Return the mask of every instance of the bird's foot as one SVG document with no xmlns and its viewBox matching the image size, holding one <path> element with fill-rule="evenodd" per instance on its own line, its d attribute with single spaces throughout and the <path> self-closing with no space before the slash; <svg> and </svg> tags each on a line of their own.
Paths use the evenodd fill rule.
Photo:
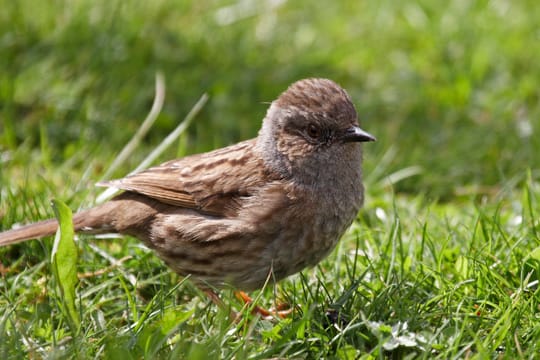
<svg viewBox="0 0 540 360">
<path fill-rule="evenodd" d="M 277 317 L 282 318 L 286 318 L 292 313 L 293 309 L 286 304 L 282 303 L 283 304 L 278 304 L 275 308 L 267 309 L 261 307 L 257 305 L 254 305 L 252 311 L 253 314 L 258 314 L 264 318 L 273 318 Z M 253 303 L 253 299 L 249 295 L 242 291 L 235 291 L 235 296 L 241 301 L 248 305 Z"/>
</svg>

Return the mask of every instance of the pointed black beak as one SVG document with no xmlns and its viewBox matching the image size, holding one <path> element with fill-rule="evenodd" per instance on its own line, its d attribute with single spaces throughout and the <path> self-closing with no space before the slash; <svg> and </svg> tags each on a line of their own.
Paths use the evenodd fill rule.
<svg viewBox="0 0 540 360">
<path fill-rule="evenodd" d="M 359 127 L 357 126 L 352 126 L 346 130 L 342 137 L 343 141 L 348 142 L 363 142 L 376 141 L 376 138 L 372 135 L 366 132 Z"/>
</svg>

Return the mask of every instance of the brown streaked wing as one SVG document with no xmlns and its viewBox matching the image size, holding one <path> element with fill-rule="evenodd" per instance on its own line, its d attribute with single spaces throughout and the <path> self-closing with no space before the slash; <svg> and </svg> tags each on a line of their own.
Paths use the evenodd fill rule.
<svg viewBox="0 0 540 360">
<path fill-rule="evenodd" d="M 235 215 L 241 206 L 243 197 L 250 197 L 254 189 L 264 181 L 262 160 L 253 153 L 254 140 L 248 140 L 228 147 L 167 162 L 121 179 L 102 182 L 97 185 L 113 187 L 123 190 L 135 192 L 155 199 L 166 204 L 193 209 L 209 215 L 230 217 Z"/>
</svg>

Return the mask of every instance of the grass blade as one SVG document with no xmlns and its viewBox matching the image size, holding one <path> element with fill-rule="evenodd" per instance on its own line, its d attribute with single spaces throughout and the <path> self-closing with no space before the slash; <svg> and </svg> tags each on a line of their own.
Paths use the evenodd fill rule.
<svg viewBox="0 0 540 360">
<path fill-rule="evenodd" d="M 59 223 L 59 227 L 55 239 L 51 257 L 53 272 L 63 300 L 61 304 L 63 310 L 69 320 L 70 325 L 74 331 L 78 331 L 80 324 L 79 314 L 76 308 L 75 300 L 76 298 L 76 293 L 75 289 L 78 283 L 77 272 L 76 268 L 78 256 L 78 249 L 74 241 L 74 232 L 72 220 L 72 213 L 69 207 L 64 203 L 58 200 L 53 200 L 52 204 Z"/>
</svg>

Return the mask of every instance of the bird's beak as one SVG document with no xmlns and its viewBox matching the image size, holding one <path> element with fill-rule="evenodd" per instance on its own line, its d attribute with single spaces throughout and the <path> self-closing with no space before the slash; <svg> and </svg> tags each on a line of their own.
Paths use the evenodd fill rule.
<svg viewBox="0 0 540 360">
<path fill-rule="evenodd" d="M 342 137 L 343 141 L 348 142 L 361 142 L 376 141 L 376 138 L 372 135 L 366 132 L 359 127 L 357 126 L 352 126 L 346 130 Z"/>
</svg>

